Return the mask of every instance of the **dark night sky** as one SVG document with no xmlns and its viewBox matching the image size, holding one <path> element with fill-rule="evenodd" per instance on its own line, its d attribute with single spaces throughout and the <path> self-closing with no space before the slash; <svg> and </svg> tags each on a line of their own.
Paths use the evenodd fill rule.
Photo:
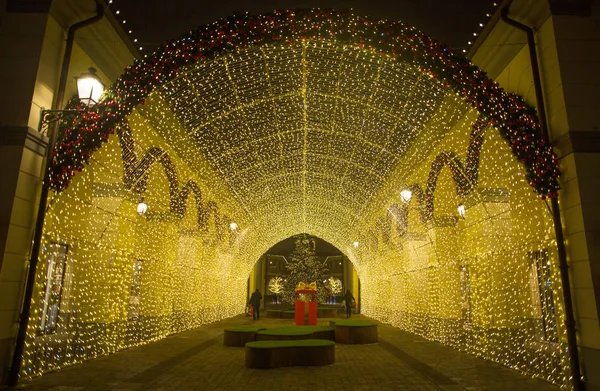
<svg viewBox="0 0 600 391">
<path fill-rule="evenodd" d="M 398 20 L 416 27 L 441 42 L 450 45 L 458 52 L 468 48 L 467 42 L 474 39 L 473 33 L 481 32 L 479 24 L 487 22 L 486 13 L 492 14 L 496 8 L 492 0 L 322 0 L 305 1 L 273 0 L 248 1 L 236 0 L 218 0 L 210 2 L 203 0 L 114 0 L 111 9 L 115 12 L 120 11 L 116 18 L 126 21 L 125 30 L 132 30 L 131 37 L 138 40 L 137 45 L 144 47 L 143 53 L 150 53 L 164 41 L 181 36 L 189 30 L 202 25 L 208 24 L 235 13 L 246 12 L 254 14 L 271 12 L 275 9 L 289 9 L 317 7 L 339 9 L 339 10 L 353 8 L 357 14 L 392 20 Z"/>
</svg>

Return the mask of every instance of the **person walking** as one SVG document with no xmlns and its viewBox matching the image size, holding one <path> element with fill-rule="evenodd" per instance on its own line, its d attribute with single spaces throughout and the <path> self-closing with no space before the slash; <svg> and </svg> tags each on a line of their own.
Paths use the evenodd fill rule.
<svg viewBox="0 0 600 391">
<path fill-rule="evenodd" d="M 355 299 L 349 289 L 345 293 L 344 297 L 346 310 L 346 314 L 347 318 L 351 317 L 352 310 L 353 304 L 354 306 Z"/>
<path fill-rule="evenodd" d="M 258 288 L 257 288 L 255 292 L 253 292 L 250 298 L 249 303 L 252 307 L 253 320 L 258 320 L 259 318 L 259 312 L 260 302 L 262 298 L 262 296 Z"/>
</svg>

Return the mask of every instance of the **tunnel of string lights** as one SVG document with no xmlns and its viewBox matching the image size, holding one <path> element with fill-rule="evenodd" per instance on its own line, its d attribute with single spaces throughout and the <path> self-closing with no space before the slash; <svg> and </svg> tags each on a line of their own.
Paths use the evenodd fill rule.
<svg viewBox="0 0 600 391">
<path fill-rule="evenodd" d="M 566 381 L 559 284 L 551 284 L 556 314 L 541 313 L 533 293 L 532 256 L 555 273 L 555 249 L 551 221 L 542 198 L 557 196 L 559 170 L 556 156 L 540 132 L 535 111 L 518 96 L 505 91 L 485 73 L 446 46 L 403 23 L 368 18 L 346 11 L 314 9 L 281 11 L 255 16 L 239 14 L 189 32 L 127 68 L 95 107 L 63 121 L 49 179 L 54 192 L 45 229 L 46 243 L 70 243 L 79 266 L 74 272 L 70 306 L 86 309 L 65 321 L 74 330 L 73 353 L 44 361 L 51 346 L 39 336 L 40 310 L 32 314 L 28 363 L 23 370 L 27 376 L 103 354 L 238 313 L 245 300 L 246 281 L 258 257 L 274 244 L 300 232 L 328 240 L 351 259 L 361 280 L 363 311 L 370 316 L 559 384 Z M 139 309 L 155 322 L 127 326 L 131 279 L 140 258 L 146 259 Z M 131 217 L 141 196 L 149 209 L 143 218 Z M 121 291 L 99 300 L 108 279 Z M 554 351 L 535 344 L 541 338 L 549 338 L 557 345 Z M 530 319 L 544 319 L 543 337 Z M 41 267 L 37 290 L 43 291 L 45 272 Z M 400 190 L 410 190 L 410 199 L 401 199 Z M 111 266 L 94 267 L 98 257 Z M 149 265 L 148 259 L 169 259 Z"/>
</svg>

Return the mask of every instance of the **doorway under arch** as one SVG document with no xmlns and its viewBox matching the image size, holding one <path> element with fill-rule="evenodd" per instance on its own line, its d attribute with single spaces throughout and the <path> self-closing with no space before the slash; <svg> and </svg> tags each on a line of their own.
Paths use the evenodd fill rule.
<svg viewBox="0 0 600 391">
<path fill-rule="evenodd" d="M 336 306 L 341 308 L 344 291 L 349 290 L 360 304 L 359 283 L 359 275 L 347 256 L 333 245 L 315 236 L 304 234 L 297 234 L 281 241 L 262 254 L 253 268 L 248 281 L 248 296 L 257 288 L 261 291 L 264 297 L 264 309 L 284 310 L 293 309 L 294 301 L 297 297 L 292 293 L 299 282 L 309 283 L 314 281 L 320 294 L 313 298 L 319 305 Z M 302 258 L 310 258 L 308 263 Z M 307 244 L 302 244 L 303 239 Z M 357 313 L 359 308 L 357 303 Z"/>
</svg>

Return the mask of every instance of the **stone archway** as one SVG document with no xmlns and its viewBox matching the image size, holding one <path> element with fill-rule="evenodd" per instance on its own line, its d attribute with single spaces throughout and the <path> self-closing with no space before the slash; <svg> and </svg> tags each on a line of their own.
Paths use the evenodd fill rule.
<svg viewBox="0 0 600 391">
<path fill-rule="evenodd" d="M 240 313 L 246 277 L 254 260 L 275 242 L 303 231 L 326 239 L 349 255 L 361 278 L 365 314 L 502 363 L 518 362 L 522 371 L 564 382 L 564 369 L 557 358 L 564 354 L 559 328 L 539 330 L 538 320 L 549 320 L 549 314 L 538 315 L 535 293 L 545 267 L 555 260 L 550 221 L 538 196 L 556 196 L 558 171 L 554 154 L 540 134 L 535 114 L 519 97 L 506 92 L 465 59 L 411 27 L 399 23 L 372 20 L 344 12 L 313 10 L 255 16 L 236 16 L 196 30 L 127 69 L 94 110 L 66 127 L 56 153 L 52 185 L 57 191 L 45 240 L 66 243 L 73 248 L 74 278 L 91 282 L 77 292 L 78 317 L 70 327 L 80 332 L 81 344 L 95 348 L 75 354 L 76 360 L 165 336 L 176 322 L 177 330 Z M 147 278 L 140 277 L 140 315 L 134 320 L 126 316 L 132 264 L 143 265 Z M 151 208 L 145 218 L 138 218 L 131 207 L 143 194 Z M 411 203 L 402 203 L 398 194 L 404 186 L 413 190 Z M 555 351 L 543 352 L 535 346 L 546 338 L 555 344 Z M 456 207 L 460 203 L 468 209 L 469 219 L 458 218 Z M 236 222 L 239 230 L 229 231 L 230 222 Z M 557 286 L 552 303 L 559 303 Z M 101 274 L 91 266 L 102 263 Z M 552 322 L 560 325 L 558 312 Z"/>
</svg>

